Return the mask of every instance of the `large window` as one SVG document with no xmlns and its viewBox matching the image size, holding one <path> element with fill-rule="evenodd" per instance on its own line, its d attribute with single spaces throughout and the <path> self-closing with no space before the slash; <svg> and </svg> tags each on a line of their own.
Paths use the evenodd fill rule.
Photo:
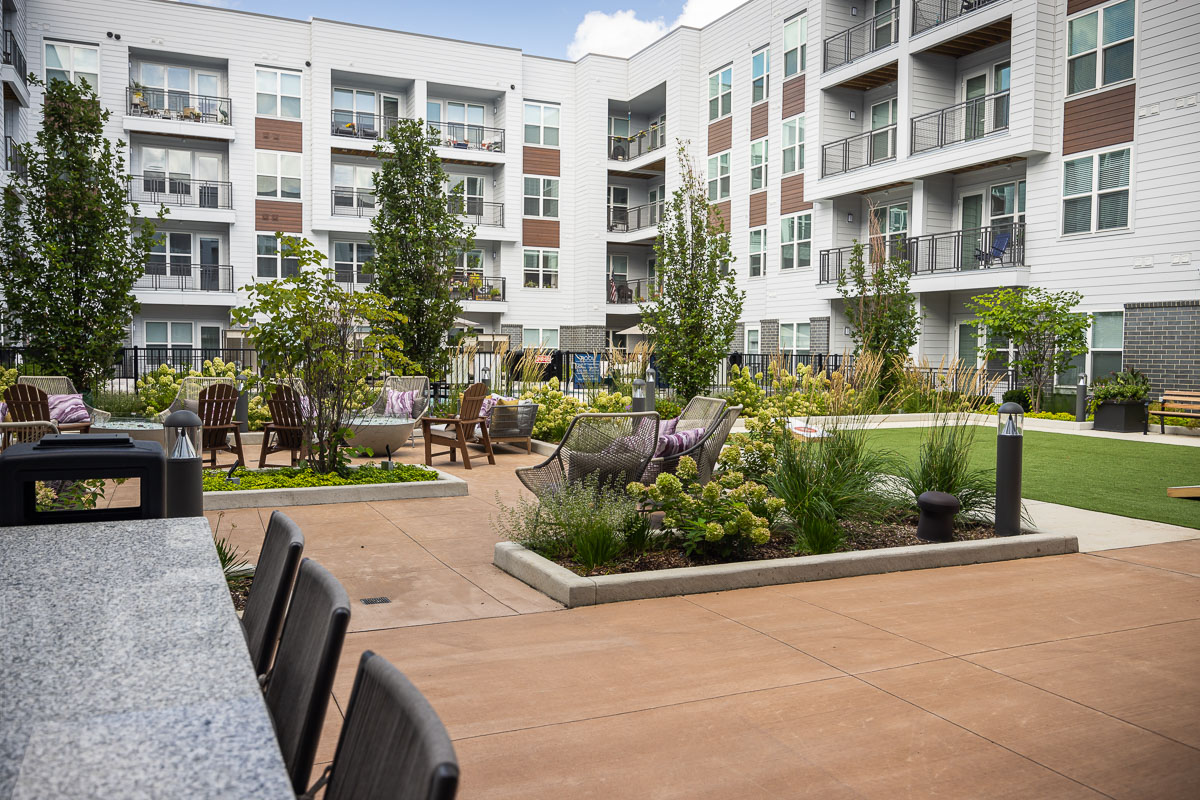
<svg viewBox="0 0 1200 800">
<path fill-rule="evenodd" d="M 779 327 L 779 344 L 781 352 L 791 355 L 808 355 L 810 351 L 810 323 L 781 323 Z"/>
<path fill-rule="evenodd" d="M 560 145 L 560 108 L 556 105 L 525 103 L 524 110 L 524 143 L 529 144 L 555 146 Z"/>
<path fill-rule="evenodd" d="M 260 151 L 256 152 L 257 177 L 257 197 L 264 198 L 301 199 L 301 189 L 302 158 L 300 154 Z"/>
<path fill-rule="evenodd" d="M 784 77 L 786 78 L 806 70 L 807 14 L 802 14 L 784 23 Z"/>
<path fill-rule="evenodd" d="M 99 49 L 95 46 L 46 42 L 45 47 L 45 77 L 47 82 L 56 79 L 68 82 L 86 83 L 94 89 L 98 89 L 99 85 L 98 77 Z"/>
<path fill-rule="evenodd" d="M 769 95 L 770 48 L 763 48 L 752 55 L 752 104 L 767 99 Z"/>
<path fill-rule="evenodd" d="M 766 229 L 762 227 L 751 229 L 749 233 L 749 277 L 753 278 L 762 276 L 765 272 L 765 251 Z"/>
<path fill-rule="evenodd" d="M 558 218 L 559 214 L 559 178 L 545 178 L 526 176 L 524 180 L 524 216 L 535 217 Z"/>
<path fill-rule="evenodd" d="M 708 94 L 709 100 L 709 122 L 713 121 L 731 114 L 732 72 L 732 68 L 728 67 L 713 73 L 709 76 Z"/>
<path fill-rule="evenodd" d="M 1075 94 L 1130 79 L 1134 76 L 1136 0 L 1124 0 L 1075 17 L 1068 22 L 1068 46 L 1067 95 Z"/>
<path fill-rule="evenodd" d="M 1104 311 L 1093 313 L 1089 342 L 1089 353 L 1073 357 L 1068 367 L 1056 377 L 1059 386 L 1075 386 L 1078 381 L 1079 371 L 1087 373 L 1089 383 L 1099 379 L 1108 378 L 1112 373 L 1121 371 L 1123 364 L 1123 311 Z"/>
<path fill-rule="evenodd" d="M 728 198 L 730 194 L 730 154 L 728 151 L 709 158 L 708 163 L 708 194 L 710 202 L 716 202 Z"/>
<path fill-rule="evenodd" d="M 527 349 L 540 348 L 557 350 L 559 341 L 558 330 L 554 328 L 524 328 L 522 338 L 523 346 Z"/>
<path fill-rule="evenodd" d="M 786 270 L 811 266 L 811 213 L 806 213 L 782 217 L 780 226 L 781 238 L 781 251 L 780 270 Z"/>
<path fill-rule="evenodd" d="M 177 350 L 190 350 L 194 344 L 194 323 L 187 322 L 147 321 L 145 325 L 146 347 Z"/>
<path fill-rule="evenodd" d="M 297 274 L 299 270 L 297 259 L 279 251 L 279 242 L 273 234 L 257 234 L 257 277 L 265 279 L 272 279 L 291 276 Z"/>
<path fill-rule="evenodd" d="M 765 188 L 767 181 L 767 167 L 769 144 L 767 139 L 762 139 L 751 143 L 751 154 L 750 158 L 751 170 L 751 190 L 755 190 Z"/>
<path fill-rule="evenodd" d="M 760 326 L 746 326 L 744 336 L 745 342 L 745 351 L 747 354 L 756 355 L 760 353 Z"/>
<path fill-rule="evenodd" d="M 342 283 L 369 283 L 374 279 L 373 269 L 370 263 L 374 256 L 374 247 L 368 243 L 336 241 L 333 244 L 333 263 L 336 281 Z"/>
<path fill-rule="evenodd" d="M 299 119 L 301 115 L 301 75 L 297 72 L 258 68 L 256 72 L 256 113 L 260 115 Z"/>
<path fill-rule="evenodd" d="M 194 153 L 190 151 L 145 146 L 141 148 L 142 191 L 154 193 L 190 194 Z"/>
<path fill-rule="evenodd" d="M 335 210 L 351 208 L 360 209 L 374 209 L 376 204 L 374 189 L 374 178 L 378 168 L 374 166 L 333 163 L 332 168 L 333 202 Z"/>
<path fill-rule="evenodd" d="M 167 275 L 170 267 L 170 274 L 177 276 L 190 276 L 192 260 L 192 234 L 184 232 L 164 232 L 160 231 L 156 233 L 148 258 L 145 271 L 147 275 Z"/>
<path fill-rule="evenodd" d="M 523 280 L 525 288 L 558 289 L 559 261 L 559 252 L 555 250 L 525 249 L 524 254 Z"/>
<path fill-rule="evenodd" d="M 784 121 L 783 128 L 782 171 L 784 175 L 804 169 L 804 147 L 805 129 L 803 116 L 798 116 Z"/>
<path fill-rule="evenodd" d="M 1063 166 L 1063 234 L 1075 234 L 1129 227 L 1130 150 L 1126 148 L 1067 160 Z"/>
</svg>

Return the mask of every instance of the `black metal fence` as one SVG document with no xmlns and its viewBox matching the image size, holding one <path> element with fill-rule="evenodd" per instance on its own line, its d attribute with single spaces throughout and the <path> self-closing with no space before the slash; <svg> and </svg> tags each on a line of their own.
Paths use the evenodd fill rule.
<svg viewBox="0 0 1200 800">
<path fill-rule="evenodd" d="M 147 87 L 136 85 L 127 87 L 127 109 L 129 114 L 169 120 L 214 124 L 231 124 L 231 98 L 189 93 L 178 90 Z"/>
<path fill-rule="evenodd" d="M 899 30 L 899 8 L 892 8 L 825 39 L 823 44 L 824 54 L 823 70 L 827 71 L 862 58 L 867 55 L 897 42 Z"/>
<path fill-rule="evenodd" d="M 914 0 L 913 9 L 912 34 L 917 34 L 950 21 L 963 15 L 992 4 L 999 0 Z"/>
<path fill-rule="evenodd" d="M 609 136 L 609 160 L 626 161 L 635 159 L 644 154 L 660 148 L 667 144 L 666 123 L 662 122 L 630 136 Z"/>
<path fill-rule="evenodd" d="M 189 176 L 170 175 L 160 172 L 146 172 L 141 175 L 127 176 L 127 199 L 131 203 L 217 209 L 232 209 L 232 183 L 228 181 L 205 180 L 195 179 Z"/>
<path fill-rule="evenodd" d="M 661 220 L 665 206 L 665 202 L 657 202 L 633 207 L 617 206 L 608 206 L 608 230 L 614 232 L 627 232 L 639 230 L 657 225 Z"/>
<path fill-rule="evenodd" d="M 1007 90 L 974 98 L 961 103 L 915 117 L 911 121 L 911 153 L 916 154 L 958 143 L 976 140 L 996 132 L 1007 129 L 1009 125 L 1009 92 Z"/>
<path fill-rule="evenodd" d="M 12 66 L 22 84 L 27 82 L 28 69 L 25 56 L 12 30 L 7 29 L 3 30 L 3 47 L 0 56 L 3 63 Z"/>
</svg>

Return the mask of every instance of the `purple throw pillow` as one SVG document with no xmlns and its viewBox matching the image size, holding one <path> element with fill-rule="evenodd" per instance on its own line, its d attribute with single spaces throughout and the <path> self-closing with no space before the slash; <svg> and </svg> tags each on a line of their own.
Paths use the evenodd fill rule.
<svg viewBox="0 0 1200 800">
<path fill-rule="evenodd" d="M 313 419 L 316 415 L 316 410 L 314 405 L 307 395 L 300 395 L 300 412 L 303 419 Z"/>
<path fill-rule="evenodd" d="M 664 437 L 675 433 L 679 421 L 679 417 L 665 419 L 660 422 L 658 430 L 658 436 L 660 440 Z"/>
<path fill-rule="evenodd" d="M 705 428 L 695 428 L 660 437 L 656 450 L 655 457 L 669 458 L 684 452 L 698 444 L 703 437 Z"/>
<path fill-rule="evenodd" d="M 404 418 L 411 418 L 414 404 L 419 393 L 419 390 L 402 391 L 389 388 L 384 412 L 385 416 Z"/>
<path fill-rule="evenodd" d="M 60 424 L 82 423 L 92 421 L 80 394 L 52 394 L 47 396 L 51 420 Z"/>
<path fill-rule="evenodd" d="M 4 421 L 6 419 L 8 411 L 7 410 L 7 405 L 4 401 L 0 401 L 0 421 Z"/>
</svg>

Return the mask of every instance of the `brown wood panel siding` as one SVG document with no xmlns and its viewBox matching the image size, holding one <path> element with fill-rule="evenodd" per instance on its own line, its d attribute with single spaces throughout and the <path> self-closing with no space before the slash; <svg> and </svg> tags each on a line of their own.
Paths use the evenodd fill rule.
<svg viewBox="0 0 1200 800">
<path fill-rule="evenodd" d="M 1109 0 L 1068 0 L 1067 9 L 1067 14 L 1071 15 L 1089 8 L 1100 5 Z"/>
<path fill-rule="evenodd" d="M 768 135 L 769 107 L 769 102 L 762 102 L 752 107 L 751 111 L 750 128 L 750 139 L 753 141 Z"/>
<path fill-rule="evenodd" d="M 803 74 L 784 83 L 782 89 L 782 118 L 787 119 L 802 113 L 805 111 L 806 82 Z"/>
<path fill-rule="evenodd" d="M 555 149 L 525 146 L 523 150 L 523 173 L 528 174 L 555 176 L 560 176 L 560 151 Z"/>
<path fill-rule="evenodd" d="M 1064 106 L 1063 137 L 1063 155 L 1134 141 L 1136 109 L 1135 85 L 1131 84 L 1117 89 L 1099 93 L 1066 102 Z"/>
<path fill-rule="evenodd" d="M 558 220 L 527 218 L 523 220 L 522 244 L 526 246 L 545 247 L 556 248 L 560 246 L 560 225 Z"/>
<path fill-rule="evenodd" d="M 303 204 L 298 202 L 257 199 L 255 207 L 255 231 L 271 232 L 300 233 L 303 229 Z"/>
<path fill-rule="evenodd" d="M 301 122 L 295 121 L 265 118 L 256 118 L 255 125 L 255 149 L 295 152 L 303 152 L 303 126 Z"/>
<path fill-rule="evenodd" d="M 722 226 L 724 230 L 729 231 L 731 228 L 731 200 L 727 200 L 714 204 L 710 207 L 710 220 L 715 224 Z M 717 211 L 720 215 L 718 219 Z"/>
<path fill-rule="evenodd" d="M 711 123 L 708 128 L 708 154 L 713 155 L 730 149 L 732 140 L 732 116 L 728 116 L 723 119 Z"/>
<path fill-rule="evenodd" d="M 804 174 L 800 173 L 783 178 L 780 184 L 780 199 L 781 203 L 780 214 L 787 214 L 795 213 L 811 209 L 814 205 L 810 202 L 805 202 L 804 195 Z"/>
<path fill-rule="evenodd" d="M 753 228 L 765 226 L 767 223 L 767 191 L 760 191 L 749 195 L 749 227 Z"/>
</svg>

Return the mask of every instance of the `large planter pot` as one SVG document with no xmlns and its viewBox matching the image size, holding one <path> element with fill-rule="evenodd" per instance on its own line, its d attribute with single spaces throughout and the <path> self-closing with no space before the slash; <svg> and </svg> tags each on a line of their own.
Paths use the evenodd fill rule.
<svg viewBox="0 0 1200 800">
<path fill-rule="evenodd" d="M 1129 433 L 1142 432 L 1145 428 L 1147 415 L 1146 411 L 1147 407 L 1145 401 L 1125 401 L 1119 402 L 1101 401 L 1097 406 L 1094 417 L 1094 430 L 1103 431 Z"/>
</svg>

